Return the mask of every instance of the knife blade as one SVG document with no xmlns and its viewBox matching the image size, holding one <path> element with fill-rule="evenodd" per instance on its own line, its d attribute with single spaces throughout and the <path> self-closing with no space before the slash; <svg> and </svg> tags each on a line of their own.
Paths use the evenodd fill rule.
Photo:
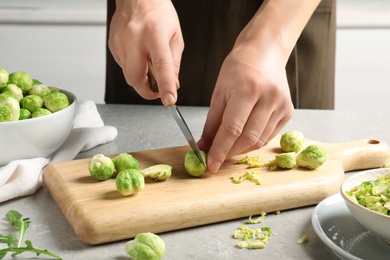
<svg viewBox="0 0 390 260">
<path fill-rule="evenodd" d="M 207 165 L 193 136 L 188 126 L 178 108 L 175 104 L 174 106 L 168 107 L 172 115 L 175 120 L 181 131 L 185 137 L 188 143 L 198 158 L 201 163 L 207 168 Z M 149 80 L 149 83 L 151 88 L 154 92 L 158 92 L 158 87 L 157 82 L 154 76 L 154 70 L 153 65 L 151 60 L 148 60 L 148 71 L 147 75 Z"/>
<path fill-rule="evenodd" d="M 193 136 L 189 128 L 179 110 L 177 106 L 175 105 L 170 107 L 169 106 L 170 111 L 176 122 L 186 139 L 192 149 L 197 156 L 200 162 L 207 168 L 207 165 Z"/>
</svg>

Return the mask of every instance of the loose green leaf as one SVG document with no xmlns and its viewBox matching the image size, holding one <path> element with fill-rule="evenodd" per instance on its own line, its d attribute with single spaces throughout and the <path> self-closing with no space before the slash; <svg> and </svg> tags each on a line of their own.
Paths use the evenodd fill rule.
<svg viewBox="0 0 390 260">
<path fill-rule="evenodd" d="M 22 219 L 22 215 L 18 212 L 14 210 L 10 210 L 6 215 L 10 224 L 18 229 L 19 233 L 19 236 L 18 243 L 17 247 L 20 247 L 26 232 L 26 231 L 29 226 L 30 222 L 31 221 L 27 218 Z"/>
<path fill-rule="evenodd" d="M 33 252 L 38 256 L 44 254 L 52 257 L 56 259 L 62 259 L 59 256 L 45 249 L 44 250 L 40 249 L 34 248 L 30 240 L 25 241 L 26 247 L 21 247 L 22 242 L 26 233 L 27 228 L 29 227 L 30 221 L 28 218 L 22 218 L 22 214 L 14 210 L 10 210 L 6 215 L 7 219 L 11 226 L 15 227 L 19 232 L 19 239 L 14 238 L 10 233 L 8 236 L 0 235 L 0 242 L 7 243 L 7 248 L 0 249 L 0 259 L 3 259 L 8 253 L 12 253 L 11 256 L 13 257 L 18 255 L 24 252 Z M 15 248 L 14 244 L 15 242 L 19 242 Z"/>
</svg>

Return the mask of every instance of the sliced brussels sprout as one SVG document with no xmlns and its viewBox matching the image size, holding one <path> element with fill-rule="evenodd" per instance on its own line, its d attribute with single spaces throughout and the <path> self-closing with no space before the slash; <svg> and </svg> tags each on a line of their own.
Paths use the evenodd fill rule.
<svg viewBox="0 0 390 260">
<path fill-rule="evenodd" d="M 101 181 L 109 179 L 113 175 L 115 171 L 115 167 L 111 159 L 112 158 L 107 157 L 102 154 L 97 154 L 91 158 L 88 165 L 88 169 L 92 177 L 96 180 Z"/>
<path fill-rule="evenodd" d="M 157 235 L 149 232 L 147 233 L 141 233 L 136 235 L 135 239 L 125 243 L 125 250 L 128 255 L 134 260 L 160 260 L 163 256 L 165 252 L 165 242 Z"/>
<path fill-rule="evenodd" d="M 139 170 L 135 169 L 126 169 L 119 172 L 116 178 L 116 187 L 119 193 L 124 196 L 127 196 L 135 194 L 144 189 L 145 183 L 143 174 Z"/>
<path fill-rule="evenodd" d="M 119 172 L 126 169 L 136 169 L 138 170 L 140 165 L 139 164 L 138 160 L 134 158 L 131 154 L 127 153 L 121 153 L 117 155 L 113 158 L 113 161 L 117 172 Z"/>
<path fill-rule="evenodd" d="M 164 180 L 168 178 L 172 175 L 172 166 L 171 166 L 167 164 L 158 164 L 146 168 L 140 171 L 142 172 L 142 173 L 145 177 L 149 177 L 156 181 L 160 181 Z"/>
<path fill-rule="evenodd" d="M 284 153 L 275 155 L 275 163 L 277 167 L 284 169 L 293 169 L 296 164 L 295 156 L 295 152 L 287 152 L 289 153 Z"/>
<path fill-rule="evenodd" d="M 314 144 L 308 146 L 298 154 L 296 158 L 296 162 L 299 167 L 302 167 L 307 168 L 312 170 L 315 169 L 323 164 L 326 160 L 326 152 L 321 146 Z"/>
<path fill-rule="evenodd" d="M 292 130 L 282 134 L 280 141 L 280 147 L 286 152 L 298 152 L 301 150 L 304 140 L 304 136 L 302 132 L 294 130 Z"/>
<path fill-rule="evenodd" d="M 205 172 L 206 168 L 199 159 L 196 154 L 192 149 L 191 151 L 187 152 L 185 156 L 184 166 L 188 174 L 195 177 L 199 177 Z M 201 151 L 200 151 L 202 156 L 206 162 L 206 156 L 205 152 Z"/>
</svg>

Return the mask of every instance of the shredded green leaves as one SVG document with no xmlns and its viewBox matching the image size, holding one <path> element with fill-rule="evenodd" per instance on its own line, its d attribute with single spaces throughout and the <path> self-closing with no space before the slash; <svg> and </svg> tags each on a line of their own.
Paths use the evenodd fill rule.
<svg viewBox="0 0 390 260">
<path fill-rule="evenodd" d="M 302 244 L 309 241 L 310 239 L 308 235 L 303 235 L 302 237 L 297 240 L 297 244 Z"/>
<path fill-rule="evenodd" d="M 240 176 L 236 173 L 233 174 L 232 179 L 235 184 L 238 184 L 245 180 L 249 180 L 254 181 L 257 185 L 261 185 L 263 182 L 262 178 L 260 176 L 260 172 L 258 171 L 249 171 Z"/>
<path fill-rule="evenodd" d="M 363 206 L 369 209 L 386 215 L 390 215 L 390 174 L 381 177 L 375 180 L 367 181 L 362 182 L 359 186 L 357 186 L 346 192 L 348 196 L 350 196 L 354 201 Z"/>
<path fill-rule="evenodd" d="M 45 249 L 44 250 L 40 249 L 34 248 L 30 240 L 26 240 L 24 245 L 26 246 L 22 247 L 22 243 L 27 230 L 30 224 L 30 220 L 27 218 L 22 218 L 22 214 L 14 210 L 10 210 L 6 215 L 8 221 L 11 226 L 17 229 L 18 233 L 18 240 L 11 234 L 5 236 L 0 234 L 0 243 L 7 243 L 7 248 L 0 249 L 0 259 L 3 259 L 8 253 L 12 253 L 11 256 L 13 257 L 18 255 L 24 252 L 33 252 L 38 256 L 44 254 L 52 257 L 56 259 L 62 259 L 59 256 Z"/>
<path fill-rule="evenodd" d="M 240 225 L 238 229 L 233 233 L 233 238 L 238 239 L 237 247 L 241 249 L 245 248 L 252 249 L 261 249 L 265 248 L 266 244 L 270 239 L 273 230 L 269 227 L 264 227 L 256 228 L 252 229 L 245 225 Z M 256 224 L 261 223 L 264 219 L 267 213 L 262 212 L 260 217 L 254 220 L 251 215 L 247 221 L 250 224 Z"/>
</svg>

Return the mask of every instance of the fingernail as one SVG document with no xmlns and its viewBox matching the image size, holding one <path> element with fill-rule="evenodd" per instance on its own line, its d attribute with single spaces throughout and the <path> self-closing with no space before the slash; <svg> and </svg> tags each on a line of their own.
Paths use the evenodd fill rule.
<svg viewBox="0 0 390 260">
<path fill-rule="evenodd" d="M 175 99 L 173 95 L 169 93 L 165 94 L 163 98 L 163 102 L 165 106 L 171 106 L 175 104 Z"/>
<path fill-rule="evenodd" d="M 219 162 L 215 162 L 213 163 L 212 163 L 210 167 L 209 166 L 209 170 L 213 173 L 216 173 L 219 169 L 221 165 L 221 163 Z"/>
</svg>

